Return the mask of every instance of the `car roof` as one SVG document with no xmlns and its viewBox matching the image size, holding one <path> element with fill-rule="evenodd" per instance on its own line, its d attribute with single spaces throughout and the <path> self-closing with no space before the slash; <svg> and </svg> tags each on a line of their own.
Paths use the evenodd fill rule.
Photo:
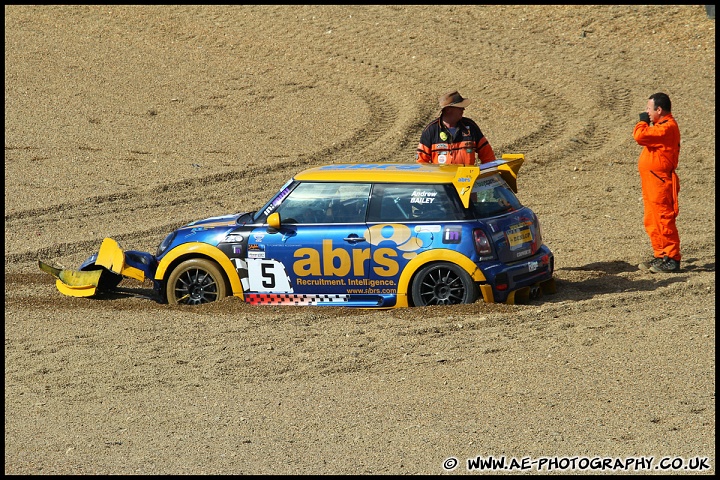
<svg viewBox="0 0 720 480">
<path fill-rule="evenodd" d="M 453 183 L 462 197 L 467 194 L 466 186 L 473 183 L 477 178 L 499 173 L 515 193 L 517 190 L 517 174 L 524 161 L 524 154 L 504 154 L 501 159 L 478 165 L 468 166 L 455 164 L 451 165 L 444 165 L 420 163 L 371 163 L 333 164 L 315 167 L 304 170 L 295 175 L 294 179 L 298 181 L 304 181 L 390 183 L 406 183 L 411 182 L 436 184 Z"/>
<path fill-rule="evenodd" d="M 358 163 L 354 164 L 338 164 L 326 165 L 307 169 L 295 175 L 295 180 L 306 181 L 391 182 L 404 182 L 413 181 L 425 183 L 451 183 L 457 174 L 457 165 L 445 165 L 410 163 Z"/>
</svg>

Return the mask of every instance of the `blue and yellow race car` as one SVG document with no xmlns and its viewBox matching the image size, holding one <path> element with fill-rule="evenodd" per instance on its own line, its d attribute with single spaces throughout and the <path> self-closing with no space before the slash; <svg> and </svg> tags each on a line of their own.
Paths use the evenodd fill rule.
<svg viewBox="0 0 720 480">
<path fill-rule="evenodd" d="M 544 243 L 537 215 L 517 199 L 517 175 L 525 156 L 515 154 L 478 166 L 389 163 L 334 164 L 307 169 L 294 176 L 259 210 L 199 220 L 181 227 L 167 235 L 154 254 L 123 249 L 114 239 L 105 238 L 98 252 L 87 259 L 78 270 L 60 270 L 40 261 L 40 268 L 56 277 L 56 287 L 67 296 L 91 296 L 116 289 L 122 279 L 151 280 L 158 299 L 166 303 L 195 305 L 213 302 L 231 295 L 256 305 L 313 305 L 382 308 L 473 303 L 481 296 L 486 303 L 521 303 L 555 291 L 553 253 Z"/>
</svg>

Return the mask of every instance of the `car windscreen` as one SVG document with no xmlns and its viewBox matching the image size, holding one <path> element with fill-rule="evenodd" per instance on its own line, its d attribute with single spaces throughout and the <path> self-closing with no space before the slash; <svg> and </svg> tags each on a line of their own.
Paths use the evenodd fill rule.
<svg viewBox="0 0 720 480">
<path fill-rule="evenodd" d="M 522 208 L 522 204 L 507 184 L 500 175 L 496 174 L 489 177 L 484 177 L 477 180 L 474 184 L 470 199 L 471 206 L 476 218 L 481 219 L 497 216 L 517 210 Z"/>
</svg>

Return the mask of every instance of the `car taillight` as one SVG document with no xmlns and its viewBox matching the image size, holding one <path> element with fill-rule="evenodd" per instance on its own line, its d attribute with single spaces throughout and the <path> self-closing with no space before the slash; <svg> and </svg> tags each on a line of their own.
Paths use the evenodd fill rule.
<svg viewBox="0 0 720 480">
<path fill-rule="evenodd" d="M 473 235 L 476 252 L 481 256 L 485 256 L 490 255 L 492 251 L 489 239 L 485 233 L 482 229 L 473 229 Z"/>
<path fill-rule="evenodd" d="M 495 288 L 499 291 L 504 291 L 508 289 L 509 285 L 509 281 L 507 273 L 504 272 L 499 274 L 495 277 Z"/>
</svg>

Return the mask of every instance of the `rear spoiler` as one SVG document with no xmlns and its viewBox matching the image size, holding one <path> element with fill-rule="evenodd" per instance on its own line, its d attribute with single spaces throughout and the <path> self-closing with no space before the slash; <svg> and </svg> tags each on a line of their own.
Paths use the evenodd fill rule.
<svg viewBox="0 0 720 480">
<path fill-rule="evenodd" d="M 520 168 L 524 162 L 524 154 L 503 154 L 502 158 L 489 163 L 481 164 L 480 167 L 483 172 L 490 169 L 497 169 L 497 170 L 505 181 L 510 186 L 514 193 L 517 193 L 517 175 Z"/>
<path fill-rule="evenodd" d="M 481 164 L 478 166 L 466 166 L 458 168 L 453 183 L 459 194 L 465 208 L 469 207 L 469 202 L 470 196 L 474 182 L 481 174 L 497 171 L 514 192 L 517 193 L 517 174 L 524 161 L 524 154 L 503 154 L 501 159 L 496 159 L 495 161 Z"/>
</svg>

